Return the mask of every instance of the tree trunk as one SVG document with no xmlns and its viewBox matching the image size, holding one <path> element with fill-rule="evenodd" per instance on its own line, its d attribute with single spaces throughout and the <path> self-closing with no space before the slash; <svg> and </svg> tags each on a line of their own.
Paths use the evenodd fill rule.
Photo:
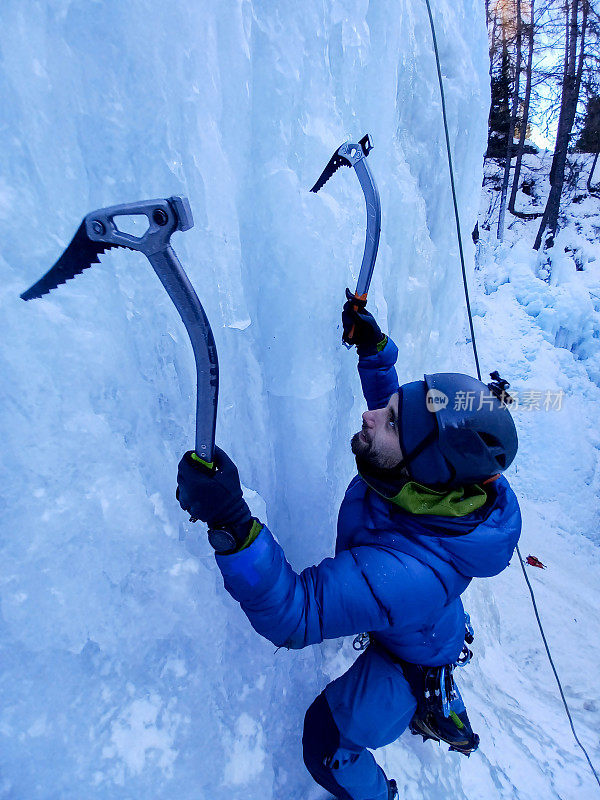
<svg viewBox="0 0 600 800">
<path fill-rule="evenodd" d="M 534 10 L 535 0 L 531 0 L 530 18 L 527 66 L 526 67 L 526 82 L 523 112 L 521 123 L 520 135 L 517 149 L 516 160 L 511 193 L 508 205 L 509 212 L 516 216 L 521 216 L 515 213 L 516 196 L 519 186 L 521 168 L 529 116 L 529 112 L 532 83 L 532 67 L 534 47 Z M 533 215 L 527 215 L 528 218 L 533 218 Z"/>
<path fill-rule="evenodd" d="M 497 17 L 495 14 L 494 16 L 492 28 L 490 48 L 490 77 L 493 73 L 494 66 L 494 62 L 496 55 L 496 51 L 497 21 Z"/>
<path fill-rule="evenodd" d="M 597 151 L 594 158 L 587 182 L 587 188 L 589 193 L 597 197 L 599 196 L 596 192 L 600 191 L 600 185 L 596 187 L 592 186 L 592 180 L 593 176 L 599 156 L 600 151 Z"/>
<path fill-rule="evenodd" d="M 558 163 L 562 156 L 562 148 L 557 146 L 559 142 L 563 143 L 565 139 L 565 129 L 572 91 L 572 84 L 574 79 L 576 68 L 578 25 L 578 13 L 581 0 L 566 0 L 565 9 L 566 28 L 565 33 L 565 51 L 564 68 L 561 95 L 561 104 L 558 123 L 556 143 L 549 177 L 551 186 L 554 182 L 554 178 Z"/>
<path fill-rule="evenodd" d="M 521 7 L 521 0 L 516 0 L 516 42 L 515 65 L 515 73 L 511 113 L 509 127 L 505 165 L 501 192 L 498 227 L 497 232 L 497 239 L 503 242 L 506 203 L 514 141 L 514 134 L 518 112 L 521 63 L 521 38 L 522 30 Z"/>
<path fill-rule="evenodd" d="M 560 112 L 556 143 L 550 175 L 551 188 L 542 220 L 533 248 L 538 250 L 541 245 L 544 232 L 548 231 L 545 248 L 553 245 L 557 227 L 568 152 L 579 96 L 583 66 L 589 5 L 587 0 L 571 0 L 567 12 L 569 32 L 565 47 L 565 69 L 563 81 Z M 578 29 L 578 19 L 580 6 L 582 10 L 581 33 Z M 579 39 L 579 53 L 577 54 L 578 37 Z"/>
</svg>

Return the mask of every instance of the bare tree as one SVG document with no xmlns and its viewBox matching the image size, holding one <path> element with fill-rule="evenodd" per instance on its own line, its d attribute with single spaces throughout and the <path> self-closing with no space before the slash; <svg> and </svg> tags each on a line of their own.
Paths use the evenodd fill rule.
<svg viewBox="0 0 600 800">
<path fill-rule="evenodd" d="M 520 132 L 516 155 L 516 160 L 510 197 L 508 205 L 509 212 L 515 216 L 526 219 L 532 219 L 542 214 L 518 212 L 515 208 L 516 197 L 519 186 L 521 169 L 529 118 L 532 89 L 533 59 L 535 36 L 535 0 L 530 0 L 530 19 L 527 27 L 528 43 L 528 52 L 526 68 L 526 82 L 522 113 L 520 124 Z"/>
<path fill-rule="evenodd" d="M 566 0 L 564 8 L 565 20 L 565 40 L 564 63 L 559 120 L 554 153 L 550 174 L 550 192 L 533 248 L 538 250 L 542 243 L 542 238 L 547 230 L 545 247 L 552 247 L 557 229 L 561 198 L 563 189 L 567 157 L 578 105 L 583 70 L 589 7 L 589 0 Z"/>
<path fill-rule="evenodd" d="M 600 183 L 596 186 L 592 186 L 592 180 L 598 159 L 600 153 L 600 149 L 595 154 L 594 158 L 587 181 L 587 189 L 589 193 L 597 197 L 600 197 Z"/>
</svg>

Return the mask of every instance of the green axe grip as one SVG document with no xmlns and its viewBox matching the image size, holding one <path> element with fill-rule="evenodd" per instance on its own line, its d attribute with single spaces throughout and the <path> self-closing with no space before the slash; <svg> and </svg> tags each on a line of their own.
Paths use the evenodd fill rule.
<svg viewBox="0 0 600 800">
<path fill-rule="evenodd" d="M 194 461 L 207 470 L 211 472 L 214 472 L 216 468 L 215 467 L 214 461 L 208 462 L 203 459 L 193 450 L 190 455 L 190 456 Z"/>
</svg>

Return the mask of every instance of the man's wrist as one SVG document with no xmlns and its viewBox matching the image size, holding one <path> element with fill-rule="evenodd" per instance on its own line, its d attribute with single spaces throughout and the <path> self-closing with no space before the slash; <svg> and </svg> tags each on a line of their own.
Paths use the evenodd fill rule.
<svg viewBox="0 0 600 800">
<path fill-rule="evenodd" d="M 221 555 L 229 555 L 238 552 L 249 547 L 259 534 L 263 527 L 262 523 L 255 518 L 251 518 L 248 523 L 232 528 L 228 527 L 218 528 L 210 528 L 208 532 L 208 539 L 215 552 Z"/>
<path fill-rule="evenodd" d="M 215 551 L 216 553 L 224 555 L 235 552 L 237 545 L 237 541 L 233 533 L 226 529 L 220 528 L 209 528 L 208 533 L 208 541 Z"/>
<path fill-rule="evenodd" d="M 388 340 L 388 336 L 382 334 L 382 337 L 379 342 L 362 345 L 357 345 L 357 352 L 359 356 L 370 356 L 375 355 L 379 353 L 384 349 L 387 344 Z"/>
<path fill-rule="evenodd" d="M 251 522 L 251 526 L 247 536 L 240 544 L 236 551 L 238 552 L 247 548 L 255 541 L 259 534 L 262 530 L 264 526 L 257 518 L 252 518 Z"/>
</svg>

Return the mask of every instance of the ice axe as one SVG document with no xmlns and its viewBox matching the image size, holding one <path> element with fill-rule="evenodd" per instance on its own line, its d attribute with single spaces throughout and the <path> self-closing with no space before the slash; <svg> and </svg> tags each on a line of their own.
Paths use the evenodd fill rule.
<svg viewBox="0 0 600 800">
<path fill-rule="evenodd" d="M 354 295 L 347 289 L 346 293 L 348 301 L 354 299 L 353 309 L 356 311 L 365 306 L 377 255 L 381 224 L 381 210 L 378 190 L 366 160 L 373 146 L 368 133 L 358 143 L 346 142 L 336 150 L 320 176 L 310 191 L 317 193 L 341 166 L 354 167 L 365 197 L 367 216 L 367 227 L 364 251 L 356 289 Z M 343 337 L 344 344 L 349 347 L 353 343 L 354 325 L 348 333 L 344 332 Z"/>
<path fill-rule="evenodd" d="M 118 205 L 93 211 L 85 217 L 69 245 L 49 271 L 38 281 L 20 296 L 25 300 L 39 298 L 99 261 L 99 256 L 109 249 L 120 247 L 138 251 L 147 257 L 178 311 L 189 335 L 195 358 L 197 378 L 195 453 L 198 461 L 209 470 L 214 470 L 213 460 L 218 394 L 219 371 L 216 347 L 209 321 L 195 291 L 170 244 L 170 237 L 176 231 L 186 231 L 194 226 L 188 198 L 175 196 L 167 199 L 158 199 Z M 142 215 L 148 219 L 148 228 L 142 236 L 138 237 L 118 229 L 118 217 Z"/>
</svg>

